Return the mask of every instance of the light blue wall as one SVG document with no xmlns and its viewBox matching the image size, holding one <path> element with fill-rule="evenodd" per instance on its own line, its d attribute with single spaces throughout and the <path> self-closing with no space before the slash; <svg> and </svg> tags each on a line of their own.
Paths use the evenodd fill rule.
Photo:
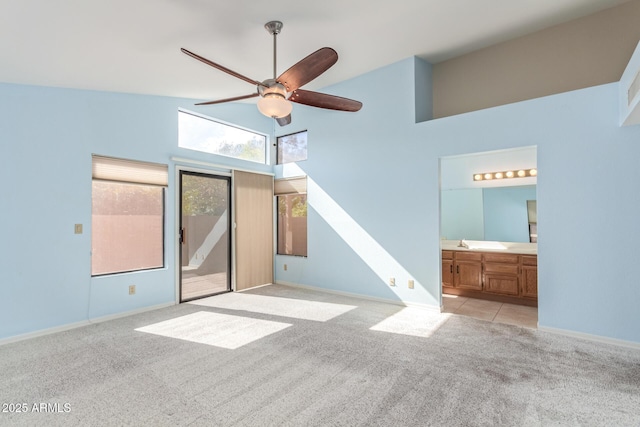
<svg viewBox="0 0 640 427">
<path fill-rule="evenodd" d="M 295 107 L 291 131 L 308 128 L 308 160 L 300 163 L 301 170 L 309 176 L 308 208 L 308 258 L 276 256 L 276 280 L 290 282 L 367 295 L 380 298 L 409 301 L 431 305 L 440 305 L 439 288 L 428 286 L 429 276 L 428 256 L 439 260 L 438 249 L 429 255 L 429 231 L 435 236 L 439 235 L 438 206 L 438 158 L 431 165 L 424 159 L 421 146 L 429 141 L 419 141 L 410 133 L 415 127 L 415 105 L 414 101 L 415 61 L 411 58 L 325 90 L 328 92 L 362 101 L 364 106 L 359 113 L 347 113 Z M 434 207 L 436 215 L 433 221 L 425 225 L 425 214 Z M 387 284 L 390 277 L 394 277 L 398 286 L 392 289 Z M 406 285 L 409 279 L 415 280 L 416 288 L 410 291 Z M 435 198 L 427 198 L 424 188 L 430 186 Z M 283 166 L 277 166 L 276 175 L 282 174 Z"/>
<path fill-rule="evenodd" d="M 528 200 L 536 200 L 536 186 L 521 186 L 516 187 L 486 188 L 482 189 L 483 195 L 484 225 L 484 232 L 485 240 L 493 241 L 516 242 L 529 242 L 529 231 L 527 203 Z"/>
<path fill-rule="evenodd" d="M 309 258 L 276 257 L 276 280 L 431 305 L 440 304 L 439 157 L 537 145 L 539 257 L 539 322 L 540 326 L 640 342 L 640 287 L 631 268 L 610 268 L 635 265 L 635 242 L 640 240 L 636 216 L 640 206 L 637 188 L 640 172 L 636 164 L 640 154 L 640 127 L 618 127 L 618 84 L 609 84 L 455 116 L 414 124 L 413 97 L 414 60 L 408 59 L 330 88 L 332 92 L 364 101 L 364 108 L 358 113 L 315 112 L 307 114 L 295 109 L 297 127 L 309 130 L 309 159 L 300 166 L 323 191 L 309 187 Z M 369 246 L 353 245 L 353 235 L 365 238 Z M 406 278 L 416 279 L 416 290 L 407 289 Z M 387 286 L 387 277 L 396 276 L 397 288 Z"/>
<path fill-rule="evenodd" d="M 364 106 L 359 113 L 342 113 L 295 105 L 292 124 L 278 133 L 309 129 L 309 159 L 298 166 L 309 175 L 308 258 L 276 257 L 276 280 L 435 306 L 440 304 L 440 253 L 439 158 L 446 156 L 534 145 L 538 147 L 539 303 L 539 325 L 640 343 L 640 287 L 633 269 L 640 230 L 637 226 L 640 144 L 640 126 L 618 127 L 618 84 L 610 84 L 446 118 L 415 124 L 416 59 L 410 58 L 329 88 L 325 91 L 363 101 Z M 177 107 L 191 108 L 190 101 L 168 98 L 6 85 L 0 85 L 0 153 L 6 164 L 1 170 L 2 206 L 0 218 L 5 226 L 0 263 L 2 274 L 0 322 L 0 338 L 173 300 L 174 266 L 136 280 L 142 287 L 134 304 L 125 291 L 134 276 L 91 281 L 89 271 L 90 231 L 90 153 L 164 162 L 175 155 L 220 163 L 214 156 L 202 156 L 177 148 Z M 255 130 L 270 129 L 272 122 L 255 113 L 254 106 L 239 104 L 206 111 Z M 168 202 L 168 230 L 175 230 L 174 201 Z M 73 223 L 85 223 L 85 234 L 73 235 Z M 173 236 L 167 236 L 168 257 L 172 259 Z M 396 277 L 397 288 L 387 286 L 388 277 Z M 415 279 L 417 289 L 409 290 L 406 280 Z M 284 167 L 274 168 L 281 175 Z M 169 195 L 174 183 L 171 175 Z"/>
<path fill-rule="evenodd" d="M 174 164 L 169 158 L 177 156 L 215 163 L 227 163 L 242 167 L 270 171 L 271 167 L 177 148 L 177 110 L 183 107 L 267 133 L 272 129 L 271 120 L 255 114 L 255 106 L 240 104 L 219 108 L 195 108 L 192 100 L 27 86 L 0 84 L 0 156 L 4 161 L 4 167 L 0 168 L 1 201 L 0 222 L 3 226 L 0 260 L 0 339 L 40 330 L 84 321 L 88 319 L 171 302 L 175 300 L 175 209 Z M 91 230 L 91 153 L 169 164 L 169 184 L 166 209 L 166 268 L 153 271 L 92 278 L 90 272 Z M 84 233 L 76 236 L 73 229 L 76 223 L 84 224 Z M 137 285 L 136 295 L 128 296 L 129 284 Z"/>
<path fill-rule="evenodd" d="M 433 119 L 433 107 L 432 84 L 432 65 L 428 62 L 418 58 L 414 58 L 414 79 L 415 83 L 414 90 L 415 116 L 416 123 Z"/>
</svg>

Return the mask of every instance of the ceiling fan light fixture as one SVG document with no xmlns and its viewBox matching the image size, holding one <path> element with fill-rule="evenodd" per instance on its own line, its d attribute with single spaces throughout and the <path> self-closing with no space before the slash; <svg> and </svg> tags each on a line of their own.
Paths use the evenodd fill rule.
<svg viewBox="0 0 640 427">
<path fill-rule="evenodd" d="M 291 112 L 293 107 L 291 102 L 286 99 L 282 94 L 276 93 L 268 93 L 258 101 L 257 105 L 260 112 L 267 117 L 276 118 L 282 118 L 288 116 Z"/>
<path fill-rule="evenodd" d="M 280 126 L 285 126 L 291 123 L 291 112 L 293 108 L 293 102 L 314 107 L 332 110 L 358 112 L 362 106 L 361 102 L 333 95 L 300 89 L 304 85 L 321 75 L 337 62 L 338 54 L 334 49 L 327 47 L 320 48 L 296 63 L 277 78 L 277 35 L 282 31 L 282 21 L 270 21 L 265 24 L 265 28 L 273 37 L 273 78 L 262 81 L 254 80 L 183 48 L 180 50 L 191 57 L 207 65 L 250 84 L 256 85 L 257 91 L 253 93 L 229 98 L 197 103 L 196 105 L 210 105 L 247 99 L 259 96 L 258 109 L 264 115 L 275 119 Z"/>
</svg>

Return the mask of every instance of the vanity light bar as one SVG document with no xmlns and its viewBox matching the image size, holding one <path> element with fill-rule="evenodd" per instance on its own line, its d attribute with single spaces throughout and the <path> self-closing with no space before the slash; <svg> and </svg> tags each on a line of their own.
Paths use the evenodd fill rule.
<svg viewBox="0 0 640 427">
<path fill-rule="evenodd" d="M 537 169 L 533 168 L 534 169 L 524 169 L 504 171 L 499 172 L 479 173 L 473 175 L 473 180 L 476 181 L 499 179 L 523 178 L 528 177 L 537 177 Z"/>
</svg>

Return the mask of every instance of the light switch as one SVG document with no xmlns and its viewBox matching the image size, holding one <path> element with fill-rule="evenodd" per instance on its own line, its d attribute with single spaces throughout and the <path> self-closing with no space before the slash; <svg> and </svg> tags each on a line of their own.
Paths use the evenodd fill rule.
<svg viewBox="0 0 640 427">
<path fill-rule="evenodd" d="M 82 234 L 83 232 L 83 225 L 81 224 L 75 224 L 75 234 Z"/>
</svg>

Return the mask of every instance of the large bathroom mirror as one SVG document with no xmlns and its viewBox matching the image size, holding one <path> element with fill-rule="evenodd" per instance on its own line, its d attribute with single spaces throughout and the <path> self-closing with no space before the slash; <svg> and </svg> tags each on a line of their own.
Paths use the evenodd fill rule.
<svg viewBox="0 0 640 427">
<path fill-rule="evenodd" d="M 531 242 L 532 227 L 529 218 L 529 202 L 536 201 L 536 186 L 532 185 L 522 186 L 441 190 L 441 232 L 444 240 L 457 240 L 461 239 L 512 242 Z"/>
<path fill-rule="evenodd" d="M 446 240 L 472 240 L 531 243 L 537 242 L 536 195 L 536 187 L 537 177 L 533 176 L 474 181 L 474 175 L 515 170 L 536 168 L 536 147 L 521 148 L 441 158 L 441 239 Z"/>
</svg>

